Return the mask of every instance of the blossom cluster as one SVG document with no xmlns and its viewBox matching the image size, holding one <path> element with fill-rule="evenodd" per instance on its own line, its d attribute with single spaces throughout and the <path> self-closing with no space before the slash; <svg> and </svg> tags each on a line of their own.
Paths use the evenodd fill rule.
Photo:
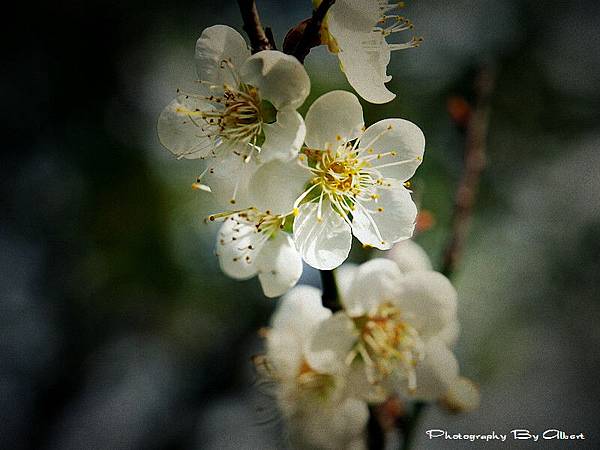
<svg viewBox="0 0 600 450">
<path fill-rule="evenodd" d="M 278 51 L 266 50 L 252 55 L 242 36 L 230 27 L 219 25 L 204 30 L 196 45 L 198 88 L 196 92 L 182 92 L 163 110 L 158 123 L 159 137 L 164 146 L 180 158 L 207 160 L 207 164 L 193 186 L 210 193 L 222 210 L 209 216 L 210 221 L 223 221 L 217 240 L 217 252 L 222 270 L 232 278 L 243 279 L 258 275 L 265 294 L 270 297 L 282 295 L 298 281 L 302 271 L 302 260 L 316 269 L 331 270 L 342 264 L 348 256 L 354 236 L 365 245 L 385 250 L 412 235 L 417 210 L 406 184 L 422 161 L 425 145 L 424 135 L 416 124 L 400 118 L 389 118 L 365 128 L 361 104 L 354 94 L 344 91 L 328 92 L 313 102 L 304 119 L 296 110 L 306 99 L 310 90 L 310 80 L 303 66 L 296 58 Z"/>
<path fill-rule="evenodd" d="M 284 296 L 273 318 L 267 337 L 267 368 L 269 375 L 278 382 L 277 397 L 287 421 L 302 431 L 302 440 L 312 448 L 362 448 L 361 441 L 367 421 L 369 404 L 379 404 L 391 397 L 412 400 L 446 402 L 451 409 L 464 410 L 472 408 L 478 401 L 478 391 L 469 381 L 459 376 L 458 363 L 452 351 L 458 337 L 459 327 L 456 315 L 458 295 L 447 278 L 431 269 L 431 264 L 421 248 L 413 241 L 404 241 L 384 258 L 373 259 L 359 266 L 345 264 L 335 273 L 343 310 L 334 313 L 321 305 L 321 291 L 311 286 L 297 286 Z"/>
<path fill-rule="evenodd" d="M 329 91 L 312 102 L 304 117 L 298 111 L 310 94 L 310 79 L 302 63 L 293 56 L 272 49 L 252 53 L 243 36 L 225 24 L 205 28 L 196 44 L 195 58 L 198 78 L 194 92 L 178 91 L 177 97 L 162 111 L 157 124 L 160 142 L 179 159 L 201 160 L 202 172 L 192 186 L 210 195 L 218 209 L 207 216 L 207 221 L 220 223 L 215 250 L 223 272 L 236 280 L 257 277 L 267 298 L 283 296 L 267 339 L 267 372 L 277 383 L 279 405 L 291 425 L 315 448 L 361 448 L 361 434 L 368 416 L 367 404 L 381 402 L 392 396 L 429 400 L 447 397 L 460 386 L 457 362 L 450 350 L 457 336 L 456 293 L 447 278 L 433 271 L 427 257 L 409 241 L 415 228 L 417 208 L 411 196 L 409 181 L 423 160 L 426 137 L 418 126 L 404 118 L 388 118 L 366 126 L 360 101 L 354 93 L 340 90 Z M 358 95 L 371 103 L 385 103 L 396 97 L 384 84 L 390 81 L 387 69 L 391 51 L 418 46 L 419 37 L 404 43 L 387 42 L 391 35 L 412 29 L 412 23 L 394 12 L 398 5 L 384 0 L 339 0 L 330 8 L 320 30 L 321 42 L 339 57 L 341 68 Z M 323 306 L 319 289 L 297 285 L 305 264 L 320 270 L 335 270 L 341 310 L 334 313 Z M 392 251 L 388 259 L 373 259 L 358 267 L 346 263 L 354 236 L 363 246 Z"/>
</svg>

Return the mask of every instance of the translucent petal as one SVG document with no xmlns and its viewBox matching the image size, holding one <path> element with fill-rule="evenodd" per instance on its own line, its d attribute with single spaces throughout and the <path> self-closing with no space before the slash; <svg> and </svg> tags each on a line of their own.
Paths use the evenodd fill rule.
<svg viewBox="0 0 600 450">
<path fill-rule="evenodd" d="M 259 89 L 261 97 L 269 101 L 279 110 L 286 108 L 296 109 L 303 104 L 310 91 L 310 80 L 303 65 L 294 57 L 278 51 L 266 50 L 257 53 L 247 60 L 240 71 L 242 81 Z"/>
<path fill-rule="evenodd" d="M 411 178 L 422 161 L 425 148 L 425 138 L 420 128 L 412 122 L 402 119 L 393 118 L 379 121 L 369 127 L 361 138 L 359 147 L 375 154 L 381 154 L 381 159 L 372 160 L 373 167 L 386 166 L 378 169 L 383 176 L 393 178 L 403 182 Z M 389 165 L 400 162 L 402 164 Z"/>
<path fill-rule="evenodd" d="M 263 125 L 263 130 L 265 134 L 265 141 L 261 147 L 260 155 L 259 155 L 261 162 L 268 162 L 275 159 L 286 160 L 292 159 L 296 157 L 304 141 L 306 130 L 304 122 L 301 115 L 295 111 L 291 110 L 285 110 L 277 112 L 277 119 L 275 123 Z"/>
<path fill-rule="evenodd" d="M 364 123 L 362 107 L 356 96 L 349 92 L 337 90 L 329 92 L 319 97 L 310 107 L 305 117 L 306 129 L 306 146 L 317 149 L 326 149 L 328 145 L 334 148 L 342 141 L 349 141 L 355 139 L 361 134 Z"/>
<path fill-rule="evenodd" d="M 373 31 L 373 27 L 376 25 L 382 14 L 378 3 L 370 0 L 342 0 L 336 2 L 331 8 L 328 14 L 328 30 L 334 38 L 339 50 L 338 55 L 343 70 L 349 82 L 359 95 L 369 102 L 376 103 L 385 103 L 394 99 L 395 95 L 384 86 L 392 78 L 387 75 L 387 66 L 390 60 L 390 49 L 382 33 Z"/>
<path fill-rule="evenodd" d="M 258 233 L 253 225 L 242 222 L 236 215 L 224 221 L 218 233 L 217 238 L 217 254 L 221 268 L 226 275 L 236 279 L 247 279 L 256 275 L 258 270 L 256 257 L 261 250 L 264 243 L 261 233 Z"/>
<path fill-rule="evenodd" d="M 375 258 L 359 266 L 355 273 L 347 296 L 343 299 L 345 308 L 347 312 L 350 316 L 360 316 L 372 310 L 382 303 L 397 295 L 399 283 L 402 277 L 400 270 L 394 262 L 388 259 L 380 258 Z"/>
<path fill-rule="evenodd" d="M 330 9 L 328 13 L 328 24 L 330 32 L 334 31 L 352 34 L 359 32 L 370 32 L 381 16 L 381 11 L 379 7 L 380 2 L 371 0 L 337 0 Z"/>
<path fill-rule="evenodd" d="M 207 137 L 206 123 L 200 116 L 199 111 L 207 111 L 213 109 L 212 105 L 195 97 L 187 95 L 180 95 L 172 101 L 160 114 L 157 126 L 158 136 L 161 143 L 176 156 L 189 159 L 203 158 L 209 155 L 215 148 L 218 141 Z"/>
<path fill-rule="evenodd" d="M 389 62 L 391 52 L 385 39 L 378 33 L 373 32 L 352 36 L 348 42 L 342 38 L 336 38 L 340 50 L 338 54 L 342 69 L 348 81 L 360 97 L 371 103 L 380 104 L 392 101 L 396 96 L 384 84 L 392 79 L 387 73 L 387 66 Z M 371 42 L 368 51 L 358 44 L 365 41 Z"/>
<path fill-rule="evenodd" d="M 208 168 L 205 176 L 202 180 L 202 183 L 208 185 L 211 189 L 213 199 L 218 209 L 223 210 L 238 210 L 254 206 L 251 198 L 249 195 L 249 184 L 254 174 L 259 167 L 254 158 L 246 158 L 239 153 L 245 146 L 235 146 L 229 145 L 225 148 L 220 148 L 218 156 L 208 161 Z"/>
<path fill-rule="evenodd" d="M 285 293 L 296 284 L 302 273 L 302 260 L 300 254 L 296 251 L 292 238 L 286 233 L 280 232 L 266 242 L 258 256 L 257 264 L 258 270 L 258 276 L 264 293 L 268 298 L 277 297 Z"/>
<path fill-rule="evenodd" d="M 329 318 L 320 323 L 315 329 L 311 339 L 309 349 L 306 354 L 307 360 L 311 367 L 320 372 L 325 373 L 342 375 L 348 371 L 348 366 L 346 363 L 346 358 L 357 340 L 359 331 L 355 328 L 353 321 L 343 312 L 341 311 L 334 314 Z"/>
<path fill-rule="evenodd" d="M 334 211 L 329 201 L 325 199 L 322 206 L 322 218 L 318 220 L 318 205 L 314 203 L 307 203 L 299 207 L 299 214 L 295 219 L 293 227 L 295 243 L 305 262 L 315 268 L 322 270 L 332 270 L 344 262 L 348 255 L 351 247 L 352 237 L 350 227 L 339 214 Z"/>
<path fill-rule="evenodd" d="M 401 183 L 394 180 L 386 180 L 386 184 L 377 190 L 379 198 L 375 200 L 371 199 L 360 202 L 353 213 L 352 230 L 354 236 L 364 244 L 384 250 L 390 249 L 394 243 L 410 238 L 414 232 L 417 210 L 408 190 L 403 187 Z"/>
<path fill-rule="evenodd" d="M 214 25 L 204 30 L 197 41 L 195 54 L 197 71 L 199 79 L 205 81 L 221 86 L 224 84 L 237 87 L 239 83 L 234 72 L 238 71 L 245 61 L 250 57 L 251 53 L 244 39 L 237 31 L 230 27 L 223 25 Z"/>
<path fill-rule="evenodd" d="M 249 201 L 253 206 L 262 211 L 270 211 L 274 214 L 285 214 L 292 211 L 294 202 L 304 190 L 306 184 L 311 177 L 311 173 L 297 164 L 295 160 L 285 162 L 277 160 L 261 165 L 254 173 L 248 187 L 248 193 Z"/>
<path fill-rule="evenodd" d="M 411 272 L 404 275 L 401 286 L 401 290 L 395 300 L 398 307 L 406 314 L 406 318 L 421 336 L 432 336 L 437 334 L 452 322 L 456 321 L 457 299 L 456 291 L 448 279 L 438 272 L 431 271 Z"/>
</svg>

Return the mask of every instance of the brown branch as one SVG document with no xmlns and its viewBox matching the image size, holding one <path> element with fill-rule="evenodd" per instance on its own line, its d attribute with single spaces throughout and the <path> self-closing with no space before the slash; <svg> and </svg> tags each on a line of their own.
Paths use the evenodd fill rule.
<svg viewBox="0 0 600 450">
<path fill-rule="evenodd" d="M 478 74 L 475 84 L 476 102 L 474 108 L 466 125 L 466 138 L 464 156 L 464 171 L 456 191 L 450 238 L 444 251 L 441 272 L 447 276 L 453 274 L 462 255 L 465 242 L 470 226 L 472 212 L 479 187 L 481 174 L 486 165 L 486 146 L 490 108 L 490 99 L 494 86 L 494 74 L 491 68 L 482 68 Z"/>
<path fill-rule="evenodd" d="M 243 27 L 250 39 L 252 53 L 256 53 L 263 50 L 269 50 L 274 48 L 269 39 L 262 26 L 256 5 L 255 0 L 238 0 L 240 10 L 244 25 Z"/>
<path fill-rule="evenodd" d="M 313 10 L 312 17 L 301 22 L 294 28 L 289 31 L 285 38 L 283 48 L 284 52 L 295 56 L 302 64 L 312 48 L 321 45 L 321 27 L 327 13 L 330 8 L 335 2 L 335 0 L 322 0 L 318 7 Z"/>
</svg>

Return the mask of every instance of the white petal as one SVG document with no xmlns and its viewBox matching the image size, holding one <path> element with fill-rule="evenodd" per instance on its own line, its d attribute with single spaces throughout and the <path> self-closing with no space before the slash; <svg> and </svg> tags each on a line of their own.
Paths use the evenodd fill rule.
<svg viewBox="0 0 600 450">
<path fill-rule="evenodd" d="M 428 341 L 425 347 L 425 358 L 416 367 L 417 390 L 411 397 L 426 401 L 433 401 L 438 399 L 443 396 L 456 381 L 459 373 L 458 363 L 454 355 L 446 346 L 442 341 L 433 338 Z"/>
<path fill-rule="evenodd" d="M 296 109 L 303 104 L 310 91 L 310 80 L 303 65 L 294 57 L 278 51 L 267 50 L 256 53 L 247 60 L 240 71 L 242 81 L 257 88 L 262 98 L 270 102 L 279 110 L 286 108 Z"/>
<path fill-rule="evenodd" d="M 458 340 L 460 333 L 460 325 L 457 320 L 453 320 L 440 331 L 436 336 L 444 342 L 449 348 L 453 348 L 456 344 Z"/>
<path fill-rule="evenodd" d="M 350 291 L 351 286 L 359 266 L 357 264 L 349 263 L 345 263 L 339 267 L 334 271 L 334 275 L 339 295 L 342 300 L 347 297 Z"/>
<path fill-rule="evenodd" d="M 236 279 L 247 279 L 256 275 L 258 270 L 256 263 L 256 256 L 261 249 L 264 242 L 261 234 L 257 232 L 255 226 L 242 222 L 237 216 L 233 216 L 225 221 L 218 232 L 217 239 L 217 253 L 221 269 L 229 276 Z"/>
<path fill-rule="evenodd" d="M 263 162 L 268 162 L 274 159 L 289 160 L 295 157 L 298 153 L 304 141 L 306 130 L 304 122 L 301 115 L 295 111 L 291 110 L 285 110 L 277 112 L 277 119 L 275 123 L 262 125 L 265 136 L 265 141 L 261 147 L 259 158 Z"/>
<path fill-rule="evenodd" d="M 271 329 L 267 337 L 267 358 L 274 367 L 277 373 L 285 377 L 296 378 L 297 370 L 302 363 L 305 349 L 309 347 L 310 339 L 316 325 L 331 316 L 331 311 L 323 307 L 321 301 L 321 294 L 319 290 L 313 287 L 301 285 L 295 287 L 283 297 L 271 320 Z"/>
<path fill-rule="evenodd" d="M 306 353 L 307 360 L 310 366 L 319 372 L 325 373 L 342 375 L 348 371 L 348 366 L 346 363 L 346 358 L 357 340 L 359 331 L 355 328 L 353 321 L 342 311 L 334 314 L 329 318 L 320 323 L 315 329 L 309 345 L 309 349 Z"/>
<path fill-rule="evenodd" d="M 229 148 L 220 150 L 218 156 L 208 161 L 208 170 L 205 177 L 202 179 L 202 183 L 208 185 L 211 189 L 213 199 L 220 210 L 239 210 L 253 206 L 252 199 L 249 194 L 249 184 L 254 174 L 259 167 L 254 158 L 248 159 L 238 154 L 240 149 L 235 147 Z"/>
<path fill-rule="evenodd" d="M 368 0 L 339 0 L 333 4 L 328 13 L 328 25 L 331 33 L 331 26 L 334 25 L 334 30 L 351 35 L 358 32 L 369 32 L 380 18 L 382 14 L 378 1 Z"/>
<path fill-rule="evenodd" d="M 251 53 L 244 39 L 237 31 L 230 27 L 223 25 L 216 25 L 205 29 L 202 33 L 201 37 L 197 40 L 195 57 L 197 70 L 199 79 L 203 81 L 207 81 L 220 86 L 226 84 L 236 87 L 238 86 L 238 82 L 233 75 L 234 71 L 238 70 L 249 57 Z M 223 63 L 228 60 L 229 64 Z"/>
<path fill-rule="evenodd" d="M 213 109 L 212 105 L 204 101 L 189 95 L 180 95 L 172 101 L 161 113 L 158 120 L 157 129 L 160 142 L 170 151 L 177 156 L 189 159 L 204 158 L 216 147 L 216 142 L 205 136 L 207 132 L 203 129 L 206 125 L 205 121 L 199 116 L 198 111 L 207 111 Z"/>
<path fill-rule="evenodd" d="M 359 137 L 364 123 L 362 108 L 358 99 L 350 92 L 337 90 L 326 93 L 313 102 L 308 111 L 305 118 L 306 128 L 306 146 L 317 149 L 326 149 L 328 145 L 334 148 L 342 141 L 349 141 Z"/>
<path fill-rule="evenodd" d="M 302 273 L 302 260 L 300 255 L 296 250 L 292 239 L 287 233 L 279 232 L 264 245 L 258 257 L 257 266 L 259 270 L 258 276 L 265 295 L 270 298 L 279 296 L 285 293 L 296 284 Z"/>
<path fill-rule="evenodd" d="M 396 264 L 392 260 L 381 258 L 375 258 L 359 266 L 355 274 L 347 296 L 343 298 L 345 308 L 350 316 L 360 316 L 372 310 L 382 303 L 389 300 L 397 295 L 398 285 L 402 277 L 402 274 Z"/>
<path fill-rule="evenodd" d="M 381 159 L 373 160 L 373 167 L 387 165 L 378 169 L 383 176 L 405 181 L 411 178 L 422 161 L 425 148 L 425 136 L 419 127 L 413 123 L 403 119 L 392 118 L 382 120 L 370 126 L 361 138 L 359 148 L 371 150 L 375 154 L 382 154 Z M 400 164 L 387 166 L 389 164 L 400 162 Z M 393 156 L 388 152 L 394 152 Z"/>
<path fill-rule="evenodd" d="M 298 336 L 285 330 L 277 329 L 272 329 L 268 332 L 266 344 L 267 352 L 266 351 L 267 367 L 269 375 L 277 377 L 282 382 L 289 380 L 295 380 L 304 361 L 303 343 Z"/>
<path fill-rule="evenodd" d="M 368 417 L 368 408 L 365 402 L 350 397 L 341 401 L 314 401 L 296 410 L 292 417 L 289 417 L 288 429 L 290 433 L 291 448 L 297 449 L 312 450 L 362 450 L 366 448 L 362 441 Z"/>
<path fill-rule="evenodd" d="M 469 412 L 478 408 L 480 404 L 480 392 L 477 385 L 467 378 L 463 377 L 458 377 L 445 394 L 443 398 L 443 405 L 453 412 Z"/>
<path fill-rule="evenodd" d="M 273 329 L 287 331 L 291 332 L 303 338 L 308 338 L 311 334 L 315 326 L 330 316 L 332 311 L 322 306 L 321 293 L 319 289 L 309 286 L 301 285 L 295 287 L 291 290 L 283 297 L 279 306 L 273 316 L 271 321 Z"/>
<path fill-rule="evenodd" d="M 341 216 L 334 211 L 329 201 L 325 200 L 322 205 L 322 218 L 318 220 L 318 203 L 307 203 L 299 207 L 299 215 L 294 219 L 293 231 L 295 243 L 305 262 L 315 268 L 322 270 L 331 270 L 342 264 L 348 256 L 352 241 L 351 229 Z"/>
<path fill-rule="evenodd" d="M 373 28 L 382 15 L 378 2 L 367 0 L 340 0 L 333 5 L 328 14 L 328 29 L 335 40 L 339 49 L 338 55 L 342 68 L 349 82 L 361 97 L 372 103 L 385 103 L 393 100 L 396 96 L 384 86 L 391 78 L 386 72 L 390 57 L 390 48 L 381 32 L 374 32 Z"/>
<path fill-rule="evenodd" d="M 395 302 L 402 312 L 406 314 L 406 318 L 421 336 L 431 336 L 437 334 L 452 322 L 456 320 L 457 300 L 457 295 L 456 291 L 448 279 L 438 272 L 428 271 L 430 272 L 411 272 L 404 275 L 401 285 L 401 289 Z"/>
<path fill-rule="evenodd" d="M 387 73 L 387 66 L 389 62 L 391 52 L 387 43 L 380 33 L 373 32 L 353 35 L 350 40 L 336 39 L 340 49 L 338 55 L 342 69 L 352 87 L 356 90 L 357 94 L 370 103 L 381 104 L 392 101 L 396 96 L 384 84 L 392 79 Z M 362 47 L 361 42 L 370 41 L 368 52 Z"/>
<path fill-rule="evenodd" d="M 304 190 L 306 184 L 311 177 L 311 173 L 297 164 L 295 160 L 285 162 L 278 160 L 261 165 L 253 175 L 248 188 L 248 197 L 253 206 L 262 211 L 270 211 L 274 214 L 284 214 L 292 211 L 294 202 Z"/>
<path fill-rule="evenodd" d="M 409 239 L 396 243 L 391 250 L 385 256 L 394 261 L 398 266 L 402 272 L 423 271 L 431 271 L 433 268 L 430 260 L 427 254 L 423 248 L 411 239 Z"/>
<path fill-rule="evenodd" d="M 417 210 L 408 190 L 404 188 L 402 184 L 394 180 L 385 180 L 387 184 L 376 190 L 379 196 L 377 200 L 368 199 L 359 203 L 353 213 L 352 232 L 362 243 L 384 250 L 391 248 L 394 243 L 410 238 L 413 234 L 417 215 Z"/>
</svg>

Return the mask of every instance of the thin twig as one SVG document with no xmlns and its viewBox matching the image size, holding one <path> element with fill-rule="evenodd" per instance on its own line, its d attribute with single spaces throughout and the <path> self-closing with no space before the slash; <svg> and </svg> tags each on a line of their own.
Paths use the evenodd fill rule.
<svg viewBox="0 0 600 450">
<path fill-rule="evenodd" d="M 369 406 L 369 418 L 367 424 L 367 448 L 370 450 L 383 450 L 385 447 L 385 433 L 381 425 L 378 412 L 376 406 Z"/>
<path fill-rule="evenodd" d="M 320 270 L 321 279 L 322 287 L 322 300 L 323 306 L 329 308 L 333 312 L 339 311 L 341 307 L 339 300 L 339 296 L 333 272 L 332 270 Z"/>
<path fill-rule="evenodd" d="M 414 441 L 414 435 L 422 413 L 426 407 L 426 403 L 422 402 L 415 402 L 412 412 L 409 416 L 405 418 L 401 425 L 402 433 L 401 450 L 409 450 L 411 446 Z"/>
<path fill-rule="evenodd" d="M 260 51 L 274 49 L 262 26 L 256 5 L 255 0 L 238 0 L 240 10 L 244 25 L 243 27 L 250 39 L 252 53 L 256 53 Z"/>
<path fill-rule="evenodd" d="M 494 86 L 494 75 L 491 68 L 482 68 L 478 74 L 475 85 L 476 97 L 476 102 L 470 118 L 467 125 L 464 158 L 464 172 L 456 191 L 450 238 L 443 254 L 443 260 L 440 272 L 449 277 L 454 273 L 463 250 L 465 242 L 470 226 L 472 212 L 479 186 L 481 174 L 486 165 L 486 144 L 488 128 L 490 107 L 490 99 Z"/>
<path fill-rule="evenodd" d="M 303 25 L 303 30 L 293 49 L 287 49 L 286 52 L 295 56 L 302 64 L 312 48 L 321 44 L 321 40 L 320 36 L 322 24 L 329 9 L 335 2 L 335 0 L 323 0 L 316 9 L 313 10 L 312 18 L 300 23 Z"/>
</svg>

